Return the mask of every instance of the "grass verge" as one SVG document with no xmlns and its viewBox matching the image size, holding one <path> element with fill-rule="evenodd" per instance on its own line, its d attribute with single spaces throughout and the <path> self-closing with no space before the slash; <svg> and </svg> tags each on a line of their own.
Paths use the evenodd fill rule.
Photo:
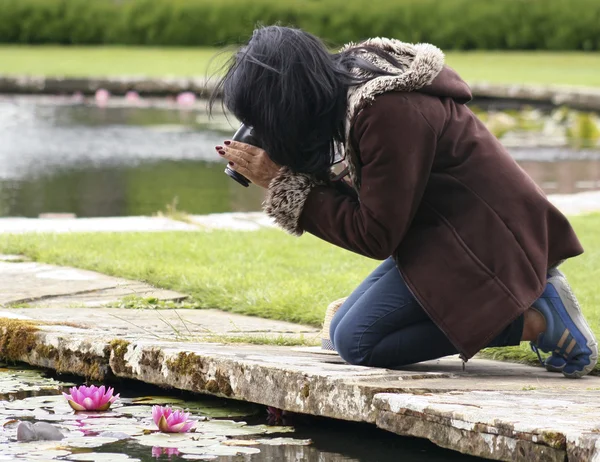
<svg viewBox="0 0 600 462">
<path fill-rule="evenodd" d="M 217 308 L 233 312 L 320 326 L 327 304 L 333 300 L 348 295 L 378 263 L 327 244 L 311 236 L 295 239 L 277 230 L 265 230 L 257 232 L 159 233 L 29 234 L 15 235 L 0 235 L 0 253 L 22 254 L 39 261 L 88 269 L 112 275 L 144 281 L 154 285 L 190 294 L 187 307 Z M 600 215 L 571 218 L 586 251 L 584 255 L 566 262 L 563 268 L 576 292 L 592 329 L 600 336 L 600 295 L 596 283 L 600 277 Z M 536 358 L 526 343 L 520 347 L 484 350 L 481 355 L 498 359 L 535 363 Z M 128 306 L 133 308 L 146 307 L 149 302 L 131 299 Z"/>
<path fill-rule="evenodd" d="M 206 76 L 216 72 L 227 57 L 227 53 L 220 54 L 221 49 L 200 47 L 192 48 L 120 47 L 4 46 L 0 47 L 0 74 L 17 74 L 55 76 L 104 76 L 143 75 L 155 77 L 168 76 Z M 600 53 L 566 52 L 522 52 L 478 51 L 474 52 L 447 52 L 447 63 L 458 71 L 464 79 L 471 82 L 484 81 L 499 83 L 513 83 L 600 86 Z M 210 61 L 216 54 L 220 56 L 209 66 Z"/>
<path fill-rule="evenodd" d="M 107 274 L 141 281 L 189 294 L 191 298 L 186 304 L 200 308 L 217 308 L 238 313 L 320 326 L 326 305 L 333 300 L 347 295 L 378 263 L 327 244 L 311 236 L 296 239 L 278 230 L 264 230 L 255 232 L 205 232 L 46 234 L 0 235 L 0 253 L 23 254 L 39 261 L 94 270 Z M 124 301 L 124 306 L 144 307 L 144 300 L 129 299 Z"/>
</svg>

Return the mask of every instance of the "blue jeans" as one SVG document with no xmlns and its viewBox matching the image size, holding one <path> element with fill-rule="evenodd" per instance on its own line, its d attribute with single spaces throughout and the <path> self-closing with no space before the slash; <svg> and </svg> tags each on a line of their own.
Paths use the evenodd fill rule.
<svg viewBox="0 0 600 462">
<path fill-rule="evenodd" d="M 393 260 L 389 258 L 382 263 L 348 298 L 335 314 L 330 325 L 330 337 L 339 355 L 350 364 L 378 367 L 393 368 L 438 358 L 459 353 L 441 330 L 433 322 L 418 303 L 406 285 Z M 523 316 L 520 316 L 487 346 L 510 346 L 519 344 L 522 336 L 523 328 Z"/>
</svg>

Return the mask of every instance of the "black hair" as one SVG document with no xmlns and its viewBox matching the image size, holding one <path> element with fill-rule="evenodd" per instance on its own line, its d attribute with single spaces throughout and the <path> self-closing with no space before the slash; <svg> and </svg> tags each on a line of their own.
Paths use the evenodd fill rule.
<svg viewBox="0 0 600 462">
<path fill-rule="evenodd" d="M 334 161 L 336 143 L 345 143 L 345 122 L 348 88 L 380 75 L 391 75 L 360 56 L 361 52 L 371 52 L 397 67 L 402 67 L 391 55 L 376 47 L 357 46 L 340 53 L 330 53 L 322 41 L 313 35 L 298 29 L 279 26 L 269 26 L 256 29 L 248 43 L 237 52 L 227 65 L 227 71 L 216 87 L 210 102 L 211 111 L 217 97 L 222 94 L 224 106 L 243 123 L 252 127 L 262 146 L 274 162 L 300 173 L 324 174 Z M 359 77 L 350 70 L 359 68 L 369 77 Z"/>
</svg>

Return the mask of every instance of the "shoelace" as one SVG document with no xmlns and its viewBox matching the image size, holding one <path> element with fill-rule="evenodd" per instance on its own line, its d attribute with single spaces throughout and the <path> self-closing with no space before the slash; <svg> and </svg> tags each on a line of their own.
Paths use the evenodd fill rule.
<svg viewBox="0 0 600 462">
<path fill-rule="evenodd" d="M 536 353 L 538 357 L 538 359 L 541 365 L 545 367 L 545 364 L 544 360 L 543 360 L 539 350 L 536 345 L 535 345 L 531 342 L 530 341 L 530 346 L 532 350 L 532 351 Z"/>
</svg>

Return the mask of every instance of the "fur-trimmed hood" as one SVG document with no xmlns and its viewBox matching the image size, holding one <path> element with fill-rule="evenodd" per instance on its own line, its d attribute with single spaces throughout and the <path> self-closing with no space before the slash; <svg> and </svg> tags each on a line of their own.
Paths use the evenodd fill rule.
<svg viewBox="0 0 600 462">
<path fill-rule="evenodd" d="M 416 91 L 442 97 L 450 97 L 460 103 L 467 103 L 471 98 L 470 89 L 457 73 L 444 65 L 444 54 L 440 49 L 430 44 L 408 44 L 395 39 L 373 38 L 360 43 L 351 43 L 343 47 L 341 51 L 347 51 L 357 48 L 356 52 L 363 58 L 384 70 L 394 74 L 389 76 L 377 76 L 366 82 L 350 88 L 347 95 L 346 132 L 346 146 L 337 146 L 338 153 L 344 157 L 354 186 L 358 191 L 360 187 L 360 164 L 357 153 L 353 152 L 350 132 L 356 117 L 362 109 L 373 103 L 377 96 L 387 92 L 409 92 Z M 299 219 L 306 199 L 311 189 L 320 183 L 310 175 L 297 174 L 286 168 L 282 168 L 280 174 L 271 183 L 264 205 L 265 212 L 274 219 L 277 224 L 290 233 L 296 235 L 302 234 Z M 390 54 L 397 60 L 401 67 L 397 67 L 376 55 L 360 48 L 365 46 L 378 48 Z M 369 73 L 358 68 L 351 71 L 360 77 L 368 77 Z"/>
<path fill-rule="evenodd" d="M 405 43 L 395 39 L 373 38 L 357 44 L 351 43 L 345 46 L 342 51 L 365 46 L 378 48 L 390 54 L 401 64 L 402 68 L 398 68 L 372 53 L 366 52 L 360 52 L 360 56 L 382 69 L 397 75 L 377 77 L 361 85 L 351 87 L 348 93 L 348 130 L 356 116 L 364 107 L 373 102 L 376 96 L 391 91 L 401 91 L 405 92 L 418 91 L 440 97 L 450 97 L 461 103 L 467 103 L 472 96 L 468 85 L 451 69 L 444 65 L 444 54 L 440 49 L 430 44 L 413 44 Z M 368 76 L 367 72 L 356 69 L 354 73 L 361 77 Z"/>
<path fill-rule="evenodd" d="M 345 123 L 347 145 L 338 147 L 341 155 L 345 157 L 351 179 L 356 188 L 360 188 L 360 168 L 357 153 L 354 153 L 349 142 L 351 138 L 350 132 L 356 118 L 361 110 L 373 103 L 376 97 L 384 93 L 393 91 L 408 92 L 416 91 L 440 97 L 450 97 L 462 104 L 469 102 L 472 96 L 469 87 L 459 76 L 456 72 L 444 65 L 445 56 L 441 50 L 433 45 L 424 43 L 418 44 L 405 43 L 395 39 L 373 38 L 357 44 L 351 43 L 345 46 L 341 51 L 348 51 L 354 48 L 367 47 L 374 47 L 386 52 L 395 58 L 402 67 L 398 68 L 375 54 L 364 51 L 358 51 L 359 55 L 381 69 L 396 75 L 388 76 L 379 76 L 372 79 L 363 84 L 351 87 L 348 92 L 347 101 L 347 115 Z M 369 77 L 369 72 L 354 68 L 353 73 L 360 77 Z"/>
</svg>

